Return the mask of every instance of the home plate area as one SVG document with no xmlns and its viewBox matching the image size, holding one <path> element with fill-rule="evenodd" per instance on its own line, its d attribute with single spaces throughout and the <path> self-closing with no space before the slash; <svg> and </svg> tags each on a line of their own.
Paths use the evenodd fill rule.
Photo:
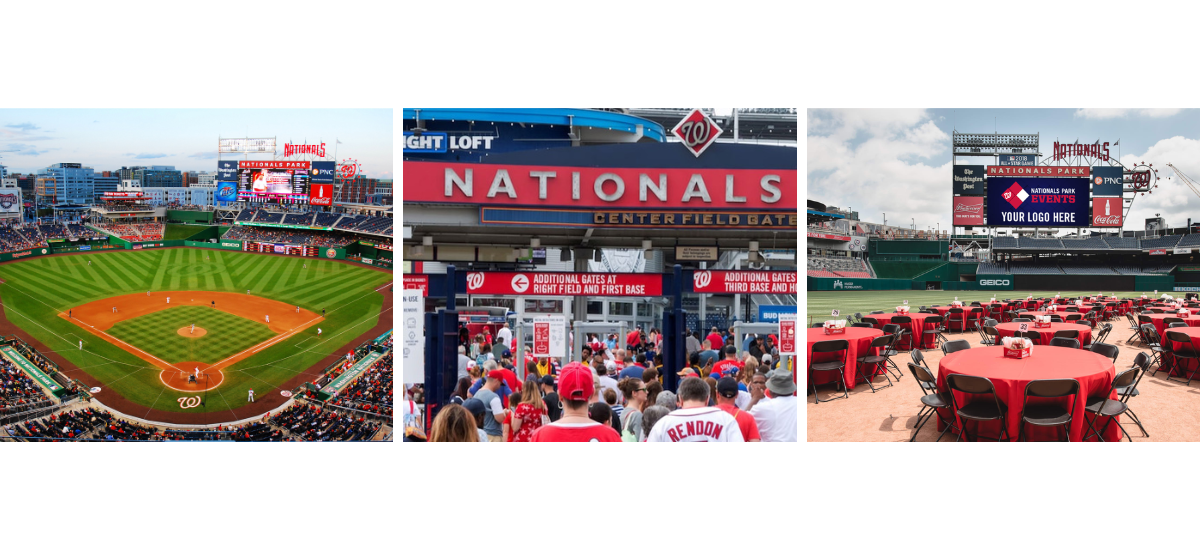
<svg viewBox="0 0 1200 550">
<path fill-rule="evenodd" d="M 224 379 L 222 369 L 290 337 L 320 320 L 320 315 L 291 305 L 260 297 L 231 293 L 199 291 L 132 294 L 107 298 L 78 306 L 60 315 L 88 331 L 148 361 L 162 370 L 159 377 L 167 387 L 184 392 L 200 392 L 216 388 Z"/>
</svg>

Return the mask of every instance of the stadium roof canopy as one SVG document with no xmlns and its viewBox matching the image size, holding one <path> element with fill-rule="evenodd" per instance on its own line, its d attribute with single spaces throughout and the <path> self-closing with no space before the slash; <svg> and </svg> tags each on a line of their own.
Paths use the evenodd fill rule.
<svg viewBox="0 0 1200 550">
<path fill-rule="evenodd" d="M 807 222 L 810 224 L 827 222 L 838 219 L 844 219 L 845 215 L 825 212 L 827 206 L 816 201 L 807 200 Z"/>
</svg>

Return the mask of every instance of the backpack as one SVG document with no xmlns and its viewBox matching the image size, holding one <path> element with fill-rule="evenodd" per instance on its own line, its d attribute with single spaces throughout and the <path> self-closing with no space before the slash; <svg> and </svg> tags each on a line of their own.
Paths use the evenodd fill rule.
<svg viewBox="0 0 1200 550">
<path fill-rule="evenodd" d="M 621 436 L 622 442 L 639 442 L 637 437 L 636 432 L 631 429 L 633 422 L 624 422 L 623 430 L 622 428 L 621 432 Z M 625 416 L 632 416 L 631 412 L 630 415 Z"/>
</svg>

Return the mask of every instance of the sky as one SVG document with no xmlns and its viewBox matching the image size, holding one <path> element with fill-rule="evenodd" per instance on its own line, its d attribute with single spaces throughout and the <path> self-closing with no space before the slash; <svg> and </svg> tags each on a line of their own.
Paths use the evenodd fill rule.
<svg viewBox="0 0 1200 550">
<path fill-rule="evenodd" d="M 951 219 L 952 178 L 951 137 L 955 130 L 961 133 L 1040 133 L 1040 150 L 1044 159 L 1051 155 L 1054 141 L 1075 143 L 1120 142 L 1119 148 L 1110 146 L 1110 150 L 1126 167 L 1145 162 L 1159 169 L 1159 188 L 1136 198 L 1123 229 L 1144 230 L 1144 220 L 1159 212 L 1170 227 L 1185 227 L 1189 217 L 1200 223 L 1200 197 L 1193 193 L 1166 164 L 1172 163 L 1195 182 L 1200 183 L 1200 109 L 811 109 L 807 111 L 807 198 L 838 207 L 852 207 L 864 221 L 881 222 L 886 211 L 888 225 L 908 227 L 914 223 L 919 230 L 937 225 L 947 230 Z M 979 157 L 959 157 L 957 164 L 988 164 Z"/>
<path fill-rule="evenodd" d="M 78 162 L 100 171 L 118 169 L 123 166 L 172 165 L 183 171 L 215 171 L 217 166 L 218 138 L 276 137 L 279 154 L 285 143 L 324 143 L 331 154 L 336 144 L 338 160 L 357 159 L 368 178 L 393 179 L 392 109 L 0 109 L 0 163 L 6 166 L 9 173 L 32 173 L 59 162 Z M 252 156 L 250 160 L 270 160 L 266 155 Z M 243 156 L 223 157 L 240 160 Z"/>
</svg>

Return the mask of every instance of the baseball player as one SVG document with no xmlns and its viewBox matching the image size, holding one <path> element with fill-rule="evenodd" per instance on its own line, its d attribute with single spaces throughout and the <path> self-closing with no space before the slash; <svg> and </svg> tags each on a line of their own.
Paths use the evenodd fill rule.
<svg viewBox="0 0 1200 550">
<path fill-rule="evenodd" d="M 265 315 L 266 323 L 269 323 L 270 321 L 269 315 Z"/>
<path fill-rule="evenodd" d="M 150 291 L 146 291 L 148 292 L 146 293 L 149 298 L 150 295 Z"/>
<path fill-rule="evenodd" d="M 82 340 L 79 340 L 79 350 L 82 350 L 82 344 L 83 344 Z"/>
<path fill-rule="evenodd" d="M 170 302 L 171 298 L 169 297 L 167 297 L 166 302 L 168 305 Z"/>
<path fill-rule="evenodd" d="M 72 318 L 73 318 L 73 310 L 69 310 L 69 317 Z"/>
<path fill-rule="evenodd" d="M 323 308 L 322 311 L 322 317 L 325 317 L 325 308 Z"/>
<path fill-rule="evenodd" d="M 197 366 L 194 372 L 194 376 L 195 376 L 197 380 L 200 373 L 200 372 Z"/>
<path fill-rule="evenodd" d="M 318 336 L 320 337 L 322 333 L 322 329 L 320 328 L 318 328 L 317 333 L 318 331 Z"/>
<path fill-rule="evenodd" d="M 744 438 L 736 420 L 732 415 L 716 407 L 707 406 L 710 392 L 708 384 L 698 377 L 686 377 L 680 384 L 678 392 L 679 409 L 673 411 L 656 423 L 647 438 L 647 442 L 744 442 Z"/>
<path fill-rule="evenodd" d="M 194 335 L 194 327 L 195 329 L 194 322 L 191 326 L 190 333 L 193 333 Z"/>
<path fill-rule="evenodd" d="M 116 313 L 116 308 L 114 307 L 116 306 L 112 307 L 112 312 L 115 313 Z"/>
<path fill-rule="evenodd" d="M 248 394 L 248 402 L 253 403 L 254 401 L 254 391 L 253 389 L 249 389 Z M 735 426 L 735 430 L 736 428 L 736 424 Z"/>
<path fill-rule="evenodd" d="M 89 267 L 91 265 L 91 261 L 89 259 L 88 264 Z"/>
<path fill-rule="evenodd" d="M 248 296 L 250 294 L 250 290 L 249 289 L 246 292 Z"/>
<path fill-rule="evenodd" d="M 215 308 L 215 301 L 214 299 L 211 303 L 211 307 L 214 308 Z"/>
</svg>

